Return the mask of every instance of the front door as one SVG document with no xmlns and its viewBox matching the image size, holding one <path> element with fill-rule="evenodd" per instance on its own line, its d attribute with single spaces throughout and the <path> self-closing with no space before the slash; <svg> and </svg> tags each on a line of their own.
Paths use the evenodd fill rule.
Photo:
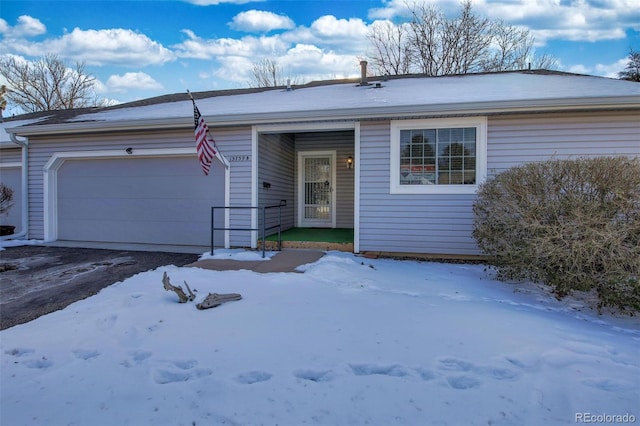
<svg viewBox="0 0 640 426">
<path fill-rule="evenodd" d="M 298 221 L 300 227 L 335 227 L 335 151 L 311 151 L 309 152 L 299 152 L 298 156 L 299 172 L 299 181 L 298 190 L 299 208 Z"/>
</svg>

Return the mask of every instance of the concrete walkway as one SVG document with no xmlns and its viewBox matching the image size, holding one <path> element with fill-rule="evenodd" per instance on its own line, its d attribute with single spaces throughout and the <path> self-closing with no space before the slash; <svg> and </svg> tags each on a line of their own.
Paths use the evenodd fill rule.
<svg viewBox="0 0 640 426">
<path fill-rule="evenodd" d="M 249 261 L 245 261 L 221 259 L 207 259 L 198 261 L 185 266 L 219 271 L 230 270 L 250 270 L 260 273 L 283 272 L 300 272 L 295 269 L 302 265 L 315 262 L 322 257 L 325 253 L 321 251 L 313 250 L 299 250 L 294 249 L 290 250 L 283 250 L 275 255 L 269 260 Z"/>
</svg>

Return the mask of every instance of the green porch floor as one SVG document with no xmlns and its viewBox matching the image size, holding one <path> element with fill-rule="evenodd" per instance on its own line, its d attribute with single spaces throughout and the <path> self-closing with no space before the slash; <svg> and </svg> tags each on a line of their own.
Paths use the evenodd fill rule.
<svg viewBox="0 0 640 426">
<path fill-rule="evenodd" d="M 282 241 L 301 241 L 318 242 L 341 243 L 353 243 L 354 237 L 354 232 L 353 228 L 292 228 L 282 232 L 281 237 Z M 277 233 L 266 238 L 267 241 L 277 241 L 278 237 Z"/>
</svg>

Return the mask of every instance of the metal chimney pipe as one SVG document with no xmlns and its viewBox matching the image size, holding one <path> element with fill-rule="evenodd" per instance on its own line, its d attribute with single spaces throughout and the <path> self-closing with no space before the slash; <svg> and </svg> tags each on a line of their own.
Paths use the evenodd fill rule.
<svg viewBox="0 0 640 426">
<path fill-rule="evenodd" d="M 365 86 L 369 85 L 368 81 L 367 80 L 367 61 L 363 60 L 360 62 L 361 70 L 361 80 L 360 84 L 361 86 Z"/>
</svg>

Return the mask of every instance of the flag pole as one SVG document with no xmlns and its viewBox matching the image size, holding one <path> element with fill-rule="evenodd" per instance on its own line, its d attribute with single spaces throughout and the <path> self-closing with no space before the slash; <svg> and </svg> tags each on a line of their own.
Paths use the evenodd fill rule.
<svg viewBox="0 0 640 426">
<path fill-rule="evenodd" d="M 230 163 L 222 153 L 217 147 L 217 145 L 216 144 L 216 149 L 217 153 L 215 157 L 220 161 L 227 170 L 230 168 Z M 195 107 L 195 100 L 191 92 L 187 89 L 186 91 L 190 99 L 194 105 Z M 213 137 L 210 138 L 213 140 Z M 208 130 L 207 128 L 207 132 L 208 134 Z"/>
<path fill-rule="evenodd" d="M 224 190 L 225 198 L 224 204 L 227 208 L 230 205 L 230 165 L 228 161 L 216 146 L 216 153 L 215 157 L 224 165 L 225 171 L 225 192 Z M 229 249 L 230 245 L 230 234 L 229 230 L 230 226 L 230 210 L 225 207 L 224 227 L 226 228 L 224 234 L 224 247 Z M 194 106 L 194 110 L 197 109 L 195 101 L 190 91 L 187 88 L 187 93 L 192 102 Z M 215 145 L 215 140 L 211 137 L 211 138 Z M 208 125 L 207 127 L 207 134 L 208 132 Z"/>
</svg>

